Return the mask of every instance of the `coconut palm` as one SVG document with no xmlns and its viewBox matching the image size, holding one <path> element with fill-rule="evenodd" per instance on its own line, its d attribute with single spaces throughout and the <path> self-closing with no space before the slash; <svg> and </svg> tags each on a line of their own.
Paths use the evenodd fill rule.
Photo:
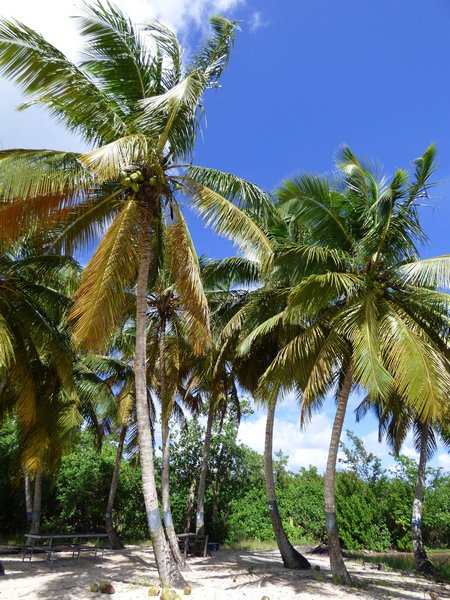
<svg viewBox="0 0 450 600">
<path fill-rule="evenodd" d="M 421 420 L 410 407 L 397 398 L 391 398 L 389 402 L 383 403 L 372 401 L 370 397 L 366 397 L 356 409 L 356 416 L 358 421 L 365 416 L 368 410 L 372 410 L 379 422 L 379 442 L 385 437 L 395 454 L 399 453 L 408 433 L 413 429 L 414 435 L 414 443 L 416 450 L 419 454 L 419 459 L 412 511 L 411 526 L 412 541 L 415 561 L 417 571 L 427 574 L 435 575 L 435 569 L 426 552 L 423 541 L 422 526 L 422 517 L 423 497 L 425 486 L 427 461 L 433 456 L 437 449 L 437 440 L 439 436 L 447 447 L 450 447 L 450 438 L 448 430 L 448 408 L 443 410 L 443 420 L 432 424 Z"/>
<path fill-rule="evenodd" d="M 297 386 L 302 395 L 302 421 L 306 421 L 314 408 L 318 407 L 329 392 L 336 388 L 337 409 L 333 425 L 325 477 L 325 506 L 332 572 L 336 580 L 346 583 L 351 581 L 342 558 L 337 529 L 334 492 L 337 452 L 350 391 L 354 385 L 360 386 L 373 398 L 386 399 L 396 393 L 426 421 L 437 416 L 442 409 L 450 381 L 447 354 L 447 319 L 450 295 L 436 289 L 448 287 L 450 280 L 450 259 L 448 255 L 419 261 L 417 246 L 426 239 L 419 223 L 418 206 L 427 196 L 434 167 L 435 149 L 431 146 L 415 163 L 415 175 L 411 178 L 407 171 L 397 170 L 392 178 L 380 177 L 362 165 L 348 148 L 344 147 L 339 154 L 336 179 L 314 176 L 295 177 L 282 183 L 277 193 L 280 205 L 294 225 L 305 232 L 304 240 L 280 250 L 274 265 L 290 270 L 292 279 L 298 279 L 286 292 L 285 309 L 258 326 L 243 344 L 248 347 L 268 331 L 278 331 L 282 347 L 260 381 L 261 394 L 275 385 Z"/>
<path fill-rule="evenodd" d="M 70 226 L 62 230 L 58 243 L 68 250 L 103 237 L 85 271 L 71 316 L 75 338 L 80 343 L 94 349 L 102 348 L 123 315 L 127 288 L 137 285 L 135 374 L 136 380 L 136 402 L 144 496 L 150 532 L 160 577 L 164 584 L 182 584 L 182 579 L 168 553 L 161 523 L 154 476 L 151 431 L 147 407 L 146 380 L 146 339 L 147 291 L 150 283 L 156 280 L 164 252 L 168 252 L 175 285 L 191 316 L 197 351 L 206 346 L 209 338 L 208 309 L 201 285 L 196 255 L 182 212 L 180 197 L 189 197 L 191 204 L 219 233 L 230 236 L 240 245 L 258 252 L 268 244 L 263 232 L 231 200 L 252 201 L 253 187 L 230 175 L 198 167 L 182 167 L 192 154 L 203 108 L 203 96 L 208 89 L 216 87 L 228 58 L 236 26 L 222 17 L 212 18 L 213 33 L 187 68 L 183 65 L 181 48 L 175 35 L 159 23 L 148 22 L 136 28 L 115 6 L 98 2 L 87 8 L 85 14 L 76 18 L 86 44 L 84 58 L 77 66 L 34 31 L 21 23 L 3 20 L 0 24 L 0 69 L 5 76 L 17 82 L 32 104 L 42 105 L 69 130 L 79 134 L 93 149 L 83 154 L 49 150 L 13 150 L 0 153 L 0 183 L 4 200 L 0 209 L 1 236 L 13 238 L 34 224 L 50 227 L 70 219 Z M 166 236 L 161 234 L 163 221 L 170 221 Z"/>
<path fill-rule="evenodd" d="M 246 348 L 239 344 L 240 340 L 258 327 L 259 323 L 277 315 L 285 304 L 285 291 L 289 281 L 289 273 L 281 268 L 276 268 L 268 274 L 263 273 L 260 262 L 238 257 L 233 257 L 209 263 L 204 269 L 203 276 L 209 286 L 217 289 L 208 292 L 212 306 L 218 306 L 212 313 L 222 327 L 216 345 L 219 350 L 215 360 L 218 373 L 217 365 L 224 367 L 229 361 L 233 366 L 233 372 L 241 387 L 251 393 L 256 400 L 267 407 L 267 415 L 264 452 L 265 481 L 269 512 L 276 541 L 285 567 L 293 569 L 311 569 L 309 561 L 294 548 L 285 532 L 279 511 L 276 496 L 273 466 L 273 433 L 276 405 L 281 390 L 279 385 L 271 390 L 270 394 L 262 396 L 258 395 L 258 381 L 276 355 L 279 348 L 277 334 L 272 331 L 258 338 L 258 342 Z M 280 244 L 297 240 L 298 235 L 277 209 L 273 203 L 265 202 L 262 197 L 259 213 L 252 212 L 253 216 L 267 232 L 275 249 Z M 250 291 L 252 287 L 257 289 Z"/>
</svg>

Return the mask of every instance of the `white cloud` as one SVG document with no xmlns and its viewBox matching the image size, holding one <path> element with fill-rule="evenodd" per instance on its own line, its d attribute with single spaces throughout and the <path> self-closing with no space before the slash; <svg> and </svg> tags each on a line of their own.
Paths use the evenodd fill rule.
<svg viewBox="0 0 450 600">
<path fill-rule="evenodd" d="M 16 85 L 0 78 L 2 93 L 0 100 L 0 108 L 3 118 L 0 136 L 0 148 L 17 147 L 36 147 L 63 148 L 74 151 L 81 151 L 86 149 L 85 145 L 55 122 L 44 110 L 34 107 L 18 114 L 14 108 L 24 100 Z M 40 33 L 72 60 L 77 60 L 82 43 L 77 28 L 76 21 L 71 16 L 82 14 L 83 0 L 0 0 L 0 17 L 19 20 Z M 208 25 L 208 19 L 211 14 L 219 12 L 232 18 L 232 11 L 241 5 L 245 4 L 245 0 L 113 0 L 114 4 L 130 17 L 133 22 L 140 23 L 146 20 L 157 19 L 177 32 L 189 54 L 189 33 L 194 32 L 203 36 Z"/>
<path fill-rule="evenodd" d="M 450 470 L 450 455 L 447 453 L 442 453 L 437 456 L 437 460 L 438 466 L 443 466 L 446 470 Z"/>
<path fill-rule="evenodd" d="M 297 420 L 296 423 L 277 418 L 275 419 L 273 448 L 274 452 L 281 450 L 289 456 L 289 468 L 296 470 L 303 466 L 307 467 L 311 465 L 316 466 L 321 472 L 325 468 L 332 425 L 331 421 L 323 412 L 314 415 L 306 430 L 301 430 Z M 264 449 L 264 439 L 266 420 L 266 416 L 259 413 L 255 420 L 241 422 L 238 435 L 239 440 L 258 452 L 263 453 Z"/>
<path fill-rule="evenodd" d="M 2 0 L 0 8 L 0 16 L 17 19 L 37 30 L 48 40 L 67 54 L 71 59 L 75 58 L 79 44 L 76 22 L 70 16 L 82 14 L 82 2 L 77 2 L 73 0 L 41 0 L 37 3 L 33 0 Z M 151 19 L 158 19 L 181 35 L 186 33 L 193 25 L 202 28 L 207 24 L 209 16 L 217 12 L 227 14 L 240 5 L 245 3 L 245 0 L 115 0 L 115 4 L 129 16 L 133 22 L 139 23 Z"/>
<path fill-rule="evenodd" d="M 254 11 L 251 15 L 249 22 L 250 32 L 254 33 L 260 29 L 268 26 L 269 25 L 269 21 L 264 19 L 262 13 L 258 11 Z"/>
</svg>

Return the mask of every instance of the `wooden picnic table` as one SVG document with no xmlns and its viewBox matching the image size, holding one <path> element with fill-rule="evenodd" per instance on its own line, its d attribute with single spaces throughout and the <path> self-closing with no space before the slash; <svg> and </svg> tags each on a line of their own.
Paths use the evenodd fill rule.
<svg viewBox="0 0 450 600">
<path fill-rule="evenodd" d="M 206 557 L 208 554 L 208 536 L 200 536 L 194 533 L 185 533 L 181 534 L 177 534 L 178 543 L 181 551 L 186 559 L 188 553 L 192 553 L 196 556 L 201 556 Z"/>
<path fill-rule="evenodd" d="M 98 550 L 102 549 L 102 559 L 105 547 L 104 545 L 100 546 L 100 540 L 109 538 L 107 533 L 83 533 L 71 532 L 69 533 L 55 533 L 33 534 L 27 534 L 24 543 L 22 560 L 23 562 L 28 552 L 31 560 L 35 550 L 44 551 L 47 555 L 46 560 L 50 560 L 54 553 L 60 551 L 72 551 L 72 558 L 77 557 L 78 562 L 81 552 L 86 551 L 93 551 L 96 559 Z M 82 542 L 87 542 L 93 540 L 90 544 Z"/>
</svg>

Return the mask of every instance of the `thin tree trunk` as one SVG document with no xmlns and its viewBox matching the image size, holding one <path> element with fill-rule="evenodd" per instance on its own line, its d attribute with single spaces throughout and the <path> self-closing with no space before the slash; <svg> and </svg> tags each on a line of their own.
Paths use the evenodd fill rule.
<svg viewBox="0 0 450 600">
<path fill-rule="evenodd" d="M 166 365 L 165 361 L 166 347 L 166 340 L 165 335 L 166 321 L 163 315 L 161 319 L 159 342 L 159 366 L 161 413 L 162 445 L 162 460 L 161 487 L 163 511 L 163 518 L 166 535 L 172 555 L 175 561 L 181 568 L 185 566 L 185 561 L 180 551 L 173 523 L 170 502 L 170 482 L 169 478 L 170 466 L 170 443 L 169 418 L 172 411 L 174 397 L 168 397 L 168 392 L 166 383 Z"/>
<path fill-rule="evenodd" d="M 215 478 L 213 487 L 212 502 L 212 530 L 215 530 L 218 520 L 219 504 L 219 500 L 220 484 L 222 480 L 222 475 L 221 470 L 224 453 L 224 444 L 222 444 L 217 463 L 217 470 Z M 224 472 L 223 476 L 225 479 L 226 475 Z"/>
<path fill-rule="evenodd" d="M 111 549 L 120 549 L 124 547 L 117 534 L 113 524 L 113 510 L 118 484 L 120 467 L 128 425 L 126 424 L 122 426 L 117 449 L 115 462 L 106 509 L 105 520 L 105 528 L 108 535 Z"/>
<path fill-rule="evenodd" d="M 149 232 L 147 230 L 141 249 L 141 255 L 139 265 L 136 302 L 136 340 L 135 363 L 136 403 L 143 491 L 149 529 L 159 575 L 163 585 L 179 587 L 184 587 L 185 582 L 167 546 L 162 525 L 155 481 L 153 447 L 153 441 L 148 407 L 146 373 L 146 338 L 147 310 L 147 287 L 151 255 Z M 149 227 L 149 219 L 146 226 Z"/>
<path fill-rule="evenodd" d="M 188 500 L 186 510 L 184 524 L 184 533 L 189 533 L 191 528 L 192 515 L 194 507 L 195 497 L 195 492 L 197 484 L 197 479 L 195 474 L 192 479 L 191 484 L 189 490 Z"/>
<path fill-rule="evenodd" d="M 429 426 L 424 423 L 420 423 L 421 432 L 420 443 L 420 454 L 415 492 L 414 496 L 412 516 L 411 524 L 412 540 L 416 570 L 423 573 L 433 575 L 435 574 L 435 569 L 428 557 L 424 547 L 422 535 L 422 520 L 423 494 L 425 485 L 427 456 L 427 449 L 429 433 Z"/>
<path fill-rule="evenodd" d="M 339 392 L 339 400 L 333 425 L 330 443 L 325 478 L 325 500 L 326 522 L 329 545 L 330 564 L 334 582 L 342 584 L 351 585 L 352 581 L 344 563 L 338 535 L 335 504 L 335 480 L 337 457 L 344 419 L 352 382 L 352 370 L 351 366 L 347 369 L 342 386 Z"/>
<path fill-rule="evenodd" d="M 162 493 L 163 515 L 164 525 L 170 549 L 175 560 L 182 569 L 185 565 L 185 561 L 180 551 L 173 523 L 171 511 L 170 500 L 169 467 L 170 461 L 170 439 L 168 419 L 163 416 L 162 421 L 162 466 L 161 485 Z"/>
<path fill-rule="evenodd" d="M 197 535 L 205 535 L 204 512 L 204 500 L 206 488 L 206 480 L 208 471 L 211 442 L 211 436 L 214 414 L 214 404 L 212 398 L 209 405 L 207 421 L 205 435 L 202 460 L 199 481 L 197 503 L 196 528 Z"/>
<path fill-rule="evenodd" d="M 29 475 L 25 473 L 24 477 L 24 481 L 25 497 L 26 507 L 27 521 L 30 526 L 32 516 L 32 512 L 33 508 L 32 507 L 33 503 L 32 494 Z"/>
<path fill-rule="evenodd" d="M 42 481 L 43 477 L 41 468 L 39 466 L 36 471 L 34 483 L 34 494 L 32 515 L 30 527 L 30 534 L 38 534 L 40 529 L 41 514 L 42 492 Z"/>
<path fill-rule="evenodd" d="M 292 569 L 311 569 L 311 563 L 293 547 L 288 538 L 283 527 L 276 498 L 274 477 L 273 474 L 273 461 L 272 457 L 273 447 L 273 433 L 276 402 L 269 402 L 265 436 L 264 462 L 265 470 L 265 480 L 268 503 L 273 529 L 278 547 L 285 567 Z"/>
</svg>

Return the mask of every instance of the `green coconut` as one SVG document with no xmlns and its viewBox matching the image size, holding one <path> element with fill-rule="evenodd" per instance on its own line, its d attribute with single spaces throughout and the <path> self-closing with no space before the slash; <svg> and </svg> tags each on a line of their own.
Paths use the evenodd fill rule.
<svg viewBox="0 0 450 600">
<path fill-rule="evenodd" d="M 186 586 L 185 586 L 183 591 L 184 595 L 191 595 L 192 591 L 192 588 L 188 585 Z"/>
<path fill-rule="evenodd" d="M 92 583 L 90 586 L 90 591 L 95 593 L 98 592 L 99 592 L 99 585 L 96 583 Z"/>
<path fill-rule="evenodd" d="M 159 594 L 159 588 L 153 586 L 148 589 L 148 596 L 155 597 Z"/>
</svg>

